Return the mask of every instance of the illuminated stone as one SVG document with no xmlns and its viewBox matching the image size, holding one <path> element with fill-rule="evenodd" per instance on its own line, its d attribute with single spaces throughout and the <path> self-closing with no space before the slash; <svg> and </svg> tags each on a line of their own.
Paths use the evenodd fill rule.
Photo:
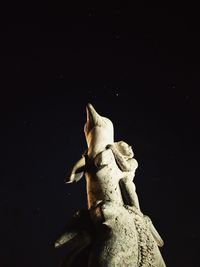
<svg viewBox="0 0 200 267">
<path fill-rule="evenodd" d="M 166 267 L 158 247 L 163 245 L 163 242 L 148 216 L 143 215 L 140 209 L 139 203 L 133 179 L 138 165 L 137 161 L 133 158 L 134 154 L 132 148 L 125 141 L 114 142 L 114 132 L 112 122 L 108 119 L 99 115 L 90 103 L 86 106 L 87 116 L 87 121 L 84 128 L 85 135 L 88 147 L 87 151 L 82 157 L 72 168 L 66 182 L 68 183 L 78 181 L 84 174 L 86 178 L 88 205 L 88 218 L 86 211 L 84 217 L 80 213 L 76 214 L 72 220 L 68 225 L 65 232 L 56 242 L 55 246 L 58 247 L 67 242 L 74 242 L 72 255 L 67 264 L 68 267 L 80 251 L 91 244 L 91 248 L 88 264 L 89 267 Z"/>
</svg>

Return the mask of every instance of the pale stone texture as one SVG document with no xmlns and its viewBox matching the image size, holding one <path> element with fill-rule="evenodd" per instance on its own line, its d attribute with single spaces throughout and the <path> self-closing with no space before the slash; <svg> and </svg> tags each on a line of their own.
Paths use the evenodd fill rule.
<svg viewBox="0 0 200 267">
<path fill-rule="evenodd" d="M 87 121 L 84 128 L 88 149 L 79 161 L 75 164 L 67 178 L 67 183 L 78 181 L 84 174 L 86 178 L 88 203 L 88 219 L 86 215 L 82 216 L 81 213 L 75 215 L 71 222 L 67 225 L 66 230 L 56 242 L 55 246 L 58 247 L 66 243 L 72 244 L 72 252 L 63 266 L 71 266 L 74 259 L 79 252 L 91 243 L 91 250 L 88 262 L 88 267 L 115 267 L 119 266 L 128 267 L 165 267 L 165 264 L 160 253 L 158 246 L 163 246 L 163 241 L 154 227 L 149 217 L 143 215 L 140 209 L 139 203 L 133 179 L 138 165 L 137 161 L 133 158 L 134 154 L 132 148 L 126 143 L 122 141 L 114 142 L 114 132 L 112 122 L 108 119 L 99 115 L 90 103 L 86 107 L 87 115 Z"/>
</svg>

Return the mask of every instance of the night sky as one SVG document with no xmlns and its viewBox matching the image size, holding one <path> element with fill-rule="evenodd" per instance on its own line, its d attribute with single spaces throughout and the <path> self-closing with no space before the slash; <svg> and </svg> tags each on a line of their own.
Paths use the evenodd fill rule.
<svg viewBox="0 0 200 267">
<path fill-rule="evenodd" d="M 74 185 L 65 185 L 64 179 L 68 169 L 81 155 L 86 148 L 83 129 L 86 118 L 85 106 L 88 102 L 92 103 L 98 112 L 112 120 L 115 128 L 115 141 L 123 140 L 132 145 L 139 167 L 136 172 L 135 181 L 142 211 L 150 216 L 165 243 L 161 251 L 168 267 L 199 267 L 200 230 L 199 201 L 199 134 L 200 108 L 199 97 L 200 75 L 200 34 L 198 10 L 194 7 L 183 5 L 176 7 L 171 4 L 165 7 L 141 5 L 137 6 L 99 3 L 86 5 L 77 3 L 72 7 L 59 3 L 54 4 L 24 5 L 17 1 L 13 6 L 5 6 L 1 32 L 0 70 L 0 114 L 1 122 L 0 155 L 1 159 L 0 178 L 0 267 L 58 267 L 66 252 L 66 248 L 54 249 L 53 243 L 66 223 L 76 210 L 87 208 L 86 201 L 85 179 Z"/>
</svg>

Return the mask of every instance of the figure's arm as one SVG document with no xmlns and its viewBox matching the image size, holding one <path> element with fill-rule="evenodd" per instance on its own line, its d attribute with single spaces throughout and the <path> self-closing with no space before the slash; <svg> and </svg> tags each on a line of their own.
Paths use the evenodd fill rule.
<svg viewBox="0 0 200 267">
<path fill-rule="evenodd" d="M 138 166 L 137 161 L 133 158 L 133 154 L 132 150 L 125 142 L 121 141 L 119 142 L 118 142 L 111 144 L 108 145 L 107 148 L 110 148 L 112 151 L 116 161 L 122 171 L 127 172 L 129 172 L 135 170 Z M 123 154 L 121 150 L 120 152 L 120 146 L 124 145 L 122 144 L 126 144 L 128 146 L 123 146 L 124 153 Z M 131 149 L 131 153 L 130 154 L 130 149 Z M 127 152 L 126 150 L 127 148 Z"/>
<path fill-rule="evenodd" d="M 125 177 L 120 180 L 120 186 L 123 199 L 124 203 L 125 204 L 130 206 L 134 206 L 135 207 L 140 211 L 140 207 L 138 197 L 136 191 L 135 185 L 129 178 Z"/>
<path fill-rule="evenodd" d="M 68 175 L 65 179 L 65 182 L 68 183 L 76 182 L 80 180 L 83 176 L 86 168 L 86 160 L 85 156 L 82 156 L 82 158 L 76 162 L 72 169 L 71 170 Z"/>
<path fill-rule="evenodd" d="M 134 173 L 138 166 L 138 165 L 137 161 L 133 158 L 133 153 L 132 149 L 129 145 L 122 141 L 111 144 L 106 147 L 112 149 L 112 151 L 119 167 L 124 173 L 124 177 L 120 181 L 120 186 L 122 195 L 124 202 L 124 204 L 136 207 L 140 212 L 140 209 L 138 197 L 136 191 L 135 185 L 132 181 L 133 177 L 134 177 Z"/>
</svg>

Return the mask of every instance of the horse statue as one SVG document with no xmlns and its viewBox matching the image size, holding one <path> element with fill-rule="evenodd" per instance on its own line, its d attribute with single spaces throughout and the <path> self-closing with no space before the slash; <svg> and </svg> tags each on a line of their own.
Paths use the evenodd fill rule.
<svg viewBox="0 0 200 267">
<path fill-rule="evenodd" d="M 114 142 L 114 132 L 113 123 L 107 118 L 100 116 L 91 104 L 86 105 L 87 119 L 84 129 L 85 136 L 88 148 L 87 150 L 71 169 L 66 179 L 66 183 L 75 183 L 85 175 L 86 181 L 88 206 L 88 210 L 78 211 L 68 223 L 65 230 L 55 242 L 55 247 L 59 247 L 65 244 L 69 244 L 70 248 L 70 252 L 62 266 L 65 267 L 72 266 L 79 253 L 89 247 L 89 253 L 87 267 L 166 267 L 160 252 L 159 247 L 163 247 L 163 241 L 154 226 L 150 218 L 141 212 L 135 185 L 133 181 L 138 164 L 134 157 L 133 148 L 123 141 Z"/>
</svg>

